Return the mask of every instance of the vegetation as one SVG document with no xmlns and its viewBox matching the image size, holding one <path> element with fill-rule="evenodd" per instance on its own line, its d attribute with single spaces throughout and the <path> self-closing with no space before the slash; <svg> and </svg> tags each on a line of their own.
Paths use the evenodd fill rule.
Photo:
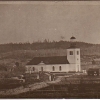
<svg viewBox="0 0 100 100">
<path fill-rule="evenodd" d="M 66 49 L 70 46 L 70 42 L 68 41 L 53 41 L 51 42 L 45 39 L 44 42 L 38 41 L 39 42 L 28 43 L 30 42 L 24 43 L 12 43 L 4 44 L 0 44 L 0 71 L 5 71 L 10 73 L 10 71 L 12 71 L 14 65 L 16 65 L 16 71 L 14 68 L 13 73 L 21 72 L 25 71 L 25 67 L 26 63 L 30 60 L 35 56 L 50 56 L 54 55 L 52 56 L 61 55 L 66 55 Z M 89 60 L 91 57 L 93 57 L 91 58 L 96 57 L 100 58 L 100 44 L 93 44 L 81 42 L 76 42 L 77 45 L 76 46 L 81 48 L 81 58 L 86 59 L 88 56 Z M 9 76 L 8 74 L 5 76 Z"/>
<path fill-rule="evenodd" d="M 59 42 L 55 41 L 50 42 L 46 40 L 43 41 L 45 42 L 42 42 L 38 41 L 40 42 L 28 43 L 30 42 L 26 43 L 12 43 L 4 44 L 0 44 L 0 53 L 13 51 L 16 50 L 36 50 L 45 49 L 49 49 L 58 48 L 56 49 L 60 48 L 65 49 L 69 47 L 70 43 L 69 41 L 57 41 Z M 81 42 L 76 42 L 77 46 L 81 48 L 91 48 L 89 47 L 94 48 L 97 49 L 95 48 L 100 48 L 100 44 L 93 44 Z"/>
<path fill-rule="evenodd" d="M 47 41 L 45 38 L 44 42 L 38 41 L 39 42 L 28 43 L 30 42 L 24 43 L 12 43 L 4 44 L 0 44 L 0 54 L 10 52 L 15 51 L 18 50 L 16 51 L 23 50 L 36 50 L 51 49 L 65 49 L 69 47 L 70 46 L 70 42 L 68 41 L 62 41 L 64 40 L 58 41 L 51 41 L 53 42 Z M 86 55 L 98 55 L 99 54 L 100 56 L 100 44 L 93 44 L 82 42 L 76 42 L 77 45 L 76 46 L 81 48 L 81 54 Z"/>
</svg>

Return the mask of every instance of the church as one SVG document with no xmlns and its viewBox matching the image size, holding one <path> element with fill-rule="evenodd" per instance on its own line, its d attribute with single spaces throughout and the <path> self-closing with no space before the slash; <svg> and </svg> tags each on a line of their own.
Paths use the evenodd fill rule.
<svg viewBox="0 0 100 100">
<path fill-rule="evenodd" d="M 26 73 L 31 73 L 43 71 L 48 72 L 69 72 L 74 71 L 72 72 L 77 72 L 81 71 L 80 60 L 80 48 L 76 47 L 76 39 L 73 35 L 70 39 L 71 43 L 69 48 L 66 49 L 66 55 L 64 56 L 57 56 L 41 57 L 34 57 L 31 61 L 26 64 Z"/>
</svg>

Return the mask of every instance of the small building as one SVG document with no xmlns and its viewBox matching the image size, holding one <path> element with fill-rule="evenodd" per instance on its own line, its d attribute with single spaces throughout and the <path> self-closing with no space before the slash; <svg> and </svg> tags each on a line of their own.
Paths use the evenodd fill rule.
<svg viewBox="0 0 100 100">
<path fill-rule="evenodd" d="M 100 72 L 100 68 L 89 68 L 87 72 L 88 76 L 99 76 Z"/>
</svg>

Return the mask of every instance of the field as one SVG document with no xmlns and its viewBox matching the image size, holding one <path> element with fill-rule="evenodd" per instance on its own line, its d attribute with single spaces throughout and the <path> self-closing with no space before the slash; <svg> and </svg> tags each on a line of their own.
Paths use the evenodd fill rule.
<svg viewBox="0 0 100 100">
<path fill-rule="evenodd" d="M 10 96 L 4 97 L 1 98 L 39 98 L 37 99 L 42 98 L 42 99 L 45 98 L 45 99 L 52 98 L 57 98 L 55 99 L 59 98 L 63 99 L 61 98 L 100 98 L 100 90 L 99 90 L 100 88 L 99 83 L 95 88 L 91 88 L 94 86 L 88 86 L 84 89 L 87 89 L 83 91 L 80 90 L 83 88 L 79 89 L 81 87 L 78 85 L 73 85 L 73 90 L 69 90 L 71 91 L 69 93 L 68 86 L 69 85 L 52 85 L 54 86 L 51 85 L 45 88 L 34 91 L 31 91 L 17 95 Z M 97 91 L 97 87 L 98 89 L 99 91 Z M 79 88 L 76 88 L 77 87 Z"/>
<path fill-rule="evenodd" d="M 96 98 L 100 98 L 100 77 L 89 77 L 85 75 L 85 77 L 84 75 L 82 80 L 81 77 L 83 76 L 78 75 L 80 76 L 75 76 L 68 78 L 70 79 L 66 78 L 65 78 L 60 82 L 56 84 L 48 84 L 48 86 L 40 89 L 37 89 L 33 91 L 32 92 L 30 87 L 30 91 L 23 93 L 21 93 L 17 95 L 4 96 L 0 96 L 2 98 L 35 98 L 42 99 L 40 98 L 44 99 L 42 98 L 48 99 L 55 98 L 55 99 L 59 98 L 63 99 L 61 98 L 66 98 L 66 99 L 70 98 L 74 99 L 75 98 L 92 98 L 90 99 Z"/>
<path fill-rule="evenodd" d="M 16 95 L 4 96 L 0 95 L 1 98 L 100 98 L 100 83 L 94 81 L 94 84 L 91 84 L 89 83 L 87 86 L 85 82 L 82 87 L 77 81 L 76 84 L 72 84 L 71 86 L 68 86 L 68 84 L 65 83 L 67 82 L 62 82 L 63 84 L 54 85 L 50 85 L 47 87 L 33 91 L 30 91 Z M 24 73 L 23 72 L 25 71 L 25 67 L 26 63 L 30 60 L 35 56 L 50 56 L 55 55 L 55 56 L 59 54 L 59 56 L 61 55 L 65 55 L 66 53 L 66 49 L 58 49 L 60 50 L 54 49 L 47 49 L 46 52 L 43 48 L 43 50 L 17 50 L 10 52 L 1 53 L 0 56 L 0 76 L 4 78 L 6 78 L 19 75 Z M 5 89 L 12 89 L 16 87 L 22 86 L 22 84 L 12 85 L 10 84 L 6 85 L 2 84 L 0 86 L 0 90 Z M 86 70 L 90 67 L 94 67 L 93 66 L 92 64 L 88 64 L 86 65 L 82 65 L 82 70 Z M 12 72 L 11 70 L 17 61 L 19 64 L 19 66 L 15 67 Z M 81 58 L 86 60 L 87 57 L 88 59 L 88 55 L 86 55 L 86 59 L 82 54 L 81 57 Z M 93 57 L 93 55 L 89 55 L 89 59 L 92 59 Z M 7 69 L 6 71 L 5 68 L 2 72 L 2 67 L 8 68 Z M 72 81 L 73 82 L 74 82 L 73 78 Z M 90 82 L 92 81 L 88 81 Z M 95 84 L 95 88 L 94 86 Z M 74 78 L 75 80 L 75 77 Z"/>
</svg>

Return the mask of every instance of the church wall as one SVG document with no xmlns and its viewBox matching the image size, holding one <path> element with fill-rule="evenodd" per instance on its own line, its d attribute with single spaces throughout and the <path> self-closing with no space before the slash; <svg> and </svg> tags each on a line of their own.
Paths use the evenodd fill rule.
<svg viewBox="0 0 100 100">
<path fill-rule="evenodd" d="M 76 64 L 70 64 L 69 67 L 69 71 L 76 71 Z"/>
<path fill-rule="evenodd" d="M 44 64 L 44 65 L 28 65 L 26 66 L 26 73 L 34 73 L 34 72 L 38 72 L 41 71 L 41 67 L 43 67 L 43 71 L 48 71 L 48 72 L 67 72 L 70 71 L 70 65 L 69 64 L 51 64 L 51 65 L 46 65 Z M 54 70 L 53 67 L 54 67 Z M 34 67 L 34 68 L 33 68 Z M 33 70 L 34 69 L 34 70 Z"/>
<path fill-rule="evenodd" d="M 72 48 L 68 49 L 67 50 L 67 58 L 70 64 L 70 71 L 75 71 L 78 72 L 76 71 L 81 71 L 80 62 L 80 50 L 81 49 L 77 48 L 72 49 L 74 48 L 70 49 Z M 73 53 L 71 56 L 70 51 L 74 52 Z M 78 54 L 77 52 L 78 50 Z"/>
<path fill-rule="evenodd" d="M 38 72 L 44 70 L 42 71 L 55 72 L 64 72 L 73 71 L 77 71 L 75 72 L 81 71 L 80 64 L 58 64 L 44 65 L 46 64 L 42 65 L 38 64 L 40 65 L 27 65 L 26 68 L 26 73 L 31 73 Z M 60 68 L 61 65 L 61 70 Z M 42 68 L 43 66 L 43 70 Z M 53 68 L 54 66 L 54 70 Z M 33 69 L 33 67 L 34 67 L 34 68 Z"/>
<path fill-rule="evenodd" d="M 80 64 L 80 53 L 80 49 L 76 48 L 78 49 L 75 49 L 76 58 L 75 61 L 77 64 Z M 77 54 L 77 50 L 79 53 L 79 54 Z"/>
<path fill-rule="evenodd" d="M 35 65 L 27 65 L 26 68 L 26 73 L 31 73 L 40 71 L 39 70 L 39 66 Z M 34 66 L 34 71 L 33 69 Z"/>
<path fill-rule="evenodd" d="M 77 70 L 77 71 L 81 71 L 81 67 L 80 64 L 76 64 Z"/>
<path fill-rule="evenodd" d="M 70 64 L 69 70 L 72 71 L 77 71 L 75 72 L 81 71 L 80 64 Z"/>
<path fill-rule="evenodd" d="M 76 49 L 67 49 L 67 58 L 70 64 L 71 62 L 71 64 L 74 63 L 72 64 L 79 63 L 80 63 L 80 50 L 79 48 L 74 48 Z M 74 52 L 72 53 L 74 54 L 70 55 L 70 51 Z M 79 54 L 77 54 L 77 50 L 79 53 Z"/>
<path fill-rule="evenodd" d="M 55 72 L 68 72 L 69 68 L 69 64 L 55 64 L 53 65 L 46 65 L 46 71 Z M 54 71 L 53 69 L 54 66 Z"/>
<path fill-rule="evenodd" d="M 70 64 L 71 63 L 76 63 L 75 60 L 75 49 L 67 49 L 67 58 Z M 70 56 L 70 52 L 73 52 L 72 56 L 71 54 Z"/>
</svg>

